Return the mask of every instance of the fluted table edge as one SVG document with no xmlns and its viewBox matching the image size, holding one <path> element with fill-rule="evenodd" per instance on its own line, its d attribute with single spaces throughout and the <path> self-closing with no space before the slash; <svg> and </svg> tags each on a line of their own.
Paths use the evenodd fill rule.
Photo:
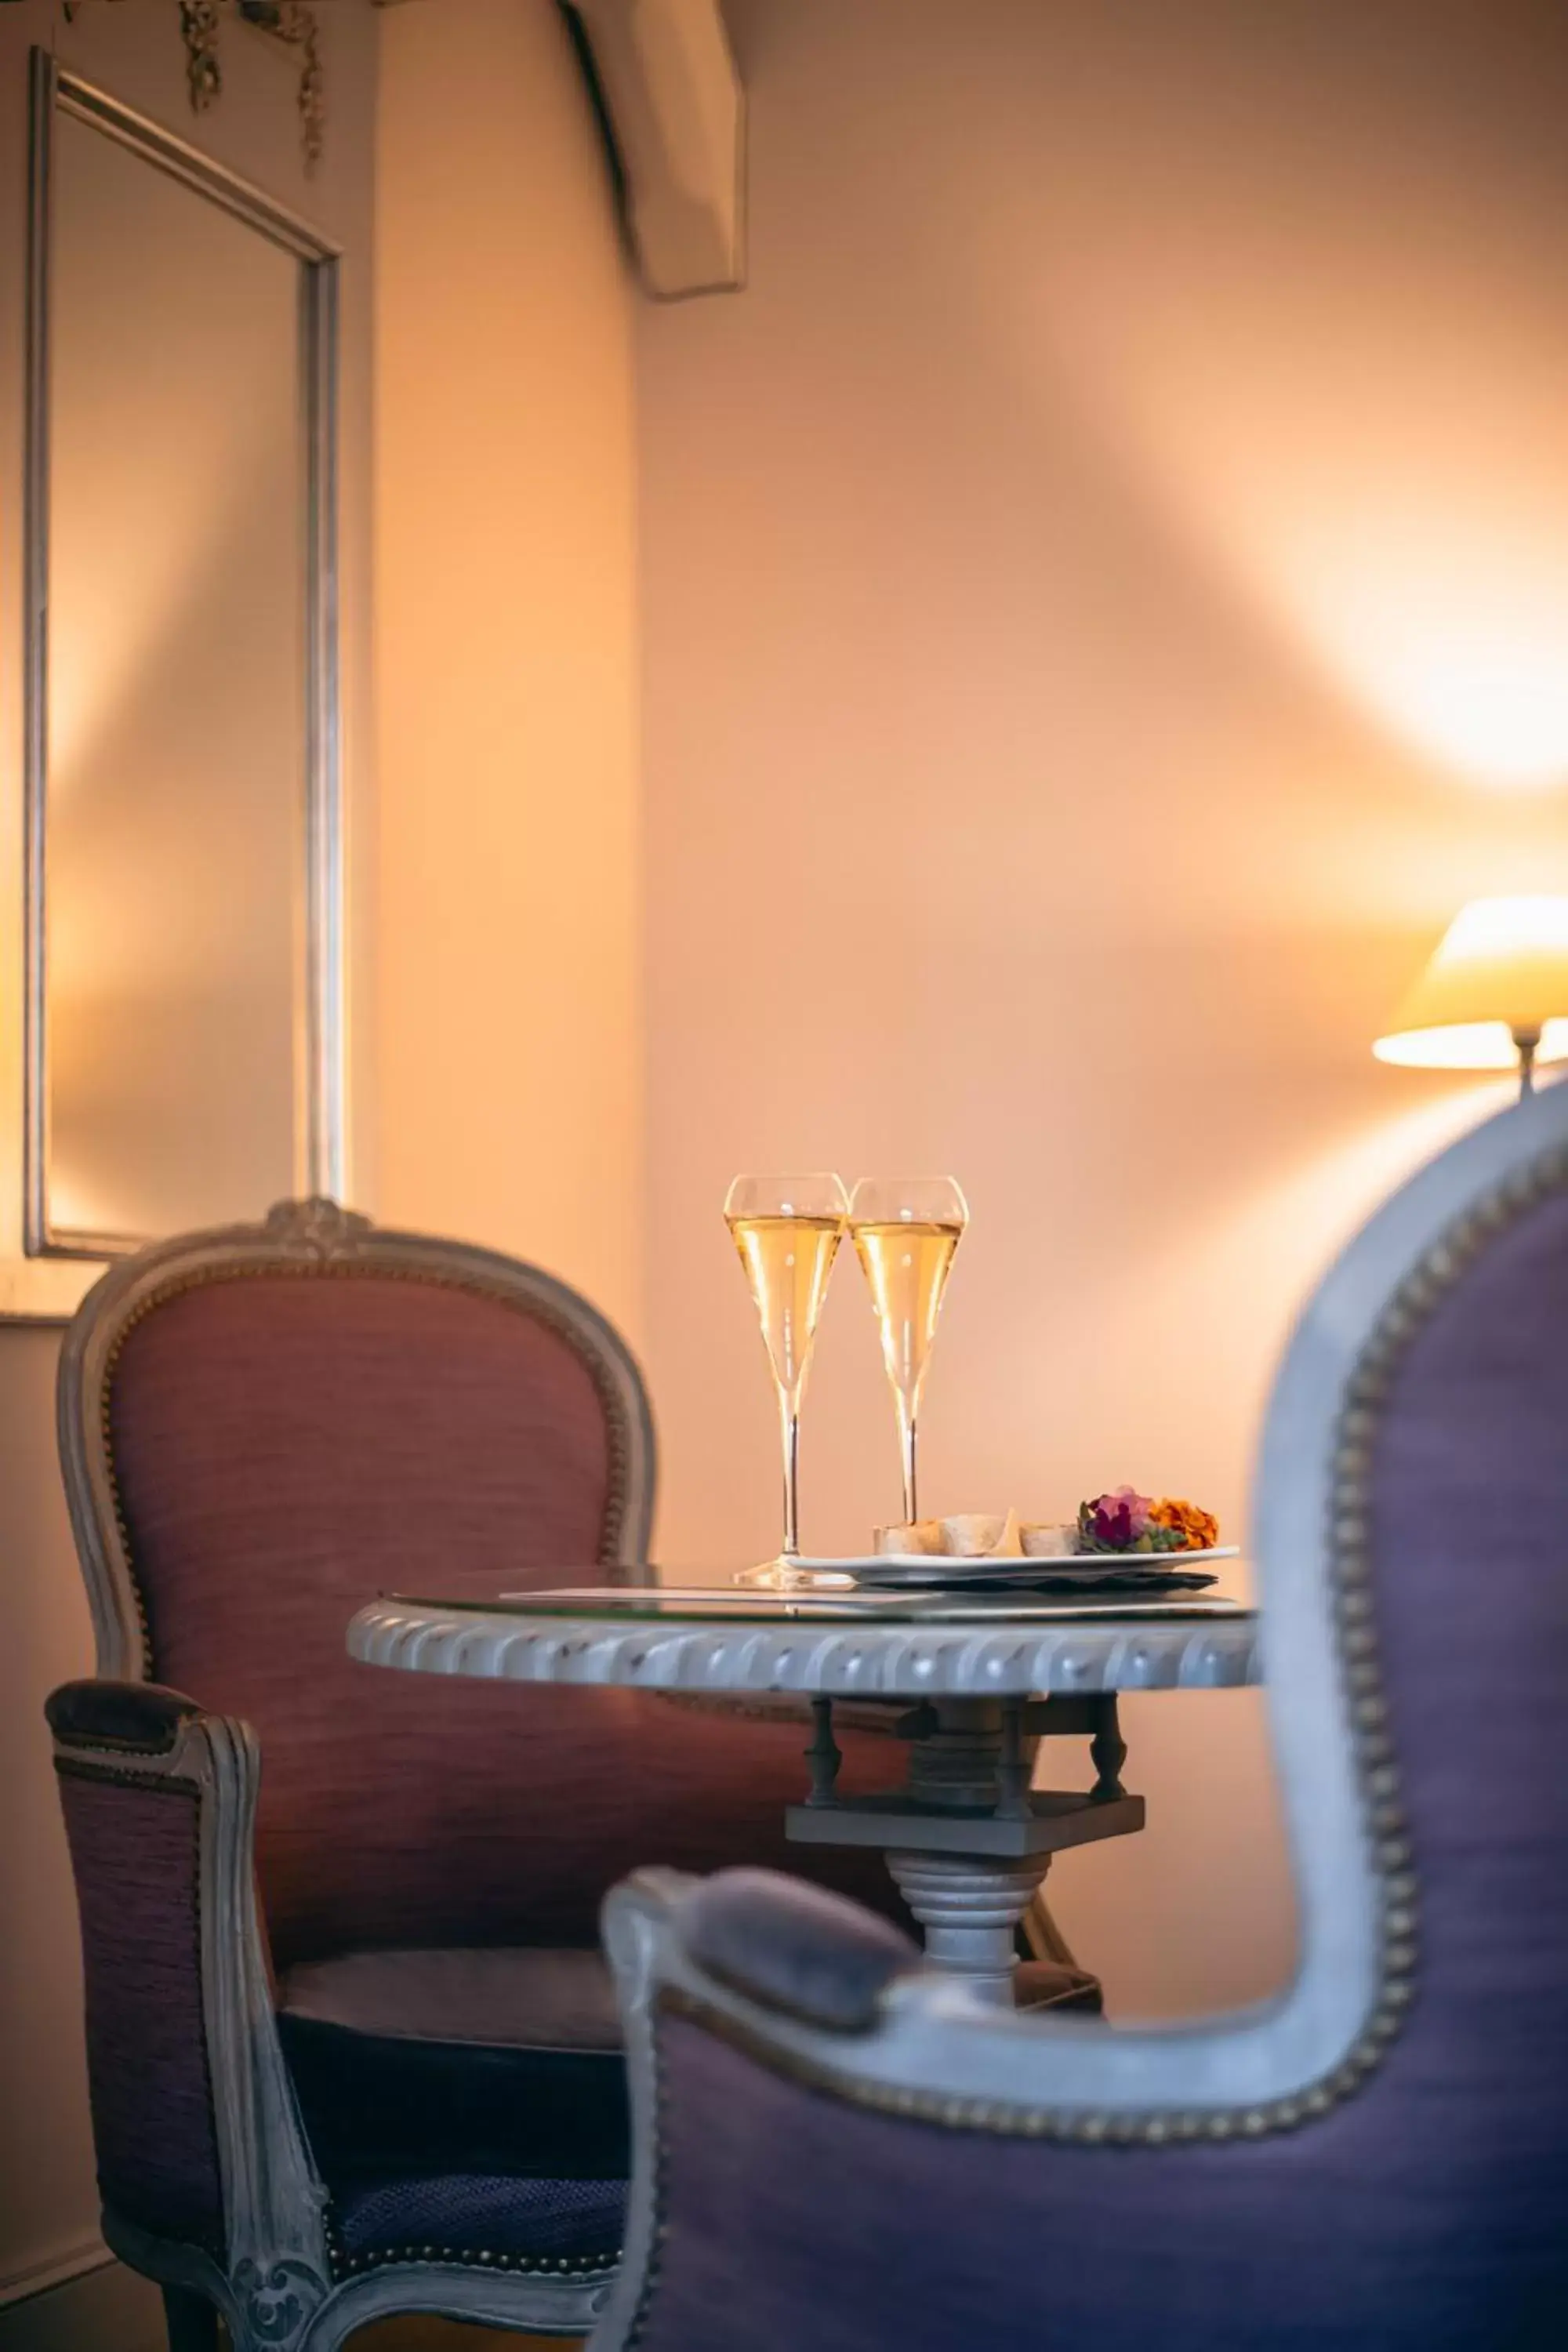
<svg viewBox="0 0 1568 2352">
<path fill-rule="evenodd" d="M 808 1695 L 866 1698 L 985 1697 L 1163 1689 L 1217 1689 L 1249 1685 L 1261 1680 L 1257 1617 L 1020 1626 L 819 1623 L 607 1622 L 600 1618 L 471 1610 L 384 1600 L 362 1608 L 348 1627 L 348 1652 L 360 1662 L 383 1668 L 524 1683 L 613 1686 L 694 1693 Z"/>
</svg>

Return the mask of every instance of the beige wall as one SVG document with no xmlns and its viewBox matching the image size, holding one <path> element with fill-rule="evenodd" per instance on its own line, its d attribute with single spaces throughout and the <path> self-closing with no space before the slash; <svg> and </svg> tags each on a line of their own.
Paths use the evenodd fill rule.
<svg viewBox="0 0 1568 2352">
<path fill-rule="evenodd" d="M 750 283 L 743 296 L 639 316 L 647 861 L 650 1360 L 666 1445 L 665 1558 L 758 1556 L 776 1544 L 774 1425 L 758 1344 L 717 1209 L 735 1169 L 955 1170 L 973 1202 L 926 1402 L 927 1507 L 1058 1511 L 1121 1479 L 1196 1495 L 1242 1529 L 1258 1412 L 1292 1309 L 1327 1254 L 1385 1186 L 1490 1098 L 1458 1082 L 1374 1066 L 1368 1040 L 1453 906 L 1482 889 L 1568 887 L 1568 17 L 1543 0 L 1402 0 L 1373 11 L 1289 0 L 1128 0 L 1095 8 L 984 0 L 731 0 L 751 105 Z M 1062 1864 L 1058 1909 L 1123 2012 L 1168 2013 L 1262 1993 L 1289 1968 L 1291 1910 L 1256 1702 L 1240 1695 L 1142 1700 L 1125 1710 L 1148 1835 Z M 854 1263 L 829 1297 L 805 1426 L 803 1508 L 807 1545 L 852 1546 L 897 1508 L 896 1445 Z"/>
<path fill-rule="evenodd" d="M 310 182 L 300 162 L 293 62 L 226 20 L 222 49 L 226 88 L 216 109 L 197 121 L 188 110 L 176 8 L 159 0 L 83 6 L 72 26 L 48 0 L 0 7 L 0 968 L 19 972 L 19 645 L 22 314 L 26 205 L 27 47 L 53 44 L 63 60 L 266 187 L 343 243 L 343 630 L 346 769 L 351 835 L 363 835 L 368 716 L 369 280 L 375 16 L 359 0 L 321 11 L 329 118 L 323 164 Z M 40 1709 L 52 1685 L 91 1667 L 91 1643 L 54 1461 L 52 1384 L 58 1334 L 37 1327 L 0 1328 L 0 1570 L 5 1594 L 4 1661 L 0 1670 L 0 2301 L 90 2255 L 98 2228 L 81 2055 L 76 1919 Z M 19 1018 L 0 1020 L 0 1179 L 7 1202 L 20 1198 L 13 1154 L 20 1133 Z M 0 2342 L 18 2347 L 58 2341 L 89 2351 L 70 2316 L 33 2305 L 0 2315 Z M 16 1247 L 15 1234 L 0 1228 L 0 1253 Z M 111 2352 L 135 2352 L 122 2336 Z"/>
<path fill-rule="evenodd" d="M 377 1206 L 385 1217 L 470 1236 L 534 1258 L 579 1284 L 635 1333 L 640 1318 L 640 1072 L 631 310 L 603 158 L 575 61 L 553 0 L 448 0 L 384 15 L 378 162 L 377 499 L 380 1034 Z"/>
</svg>

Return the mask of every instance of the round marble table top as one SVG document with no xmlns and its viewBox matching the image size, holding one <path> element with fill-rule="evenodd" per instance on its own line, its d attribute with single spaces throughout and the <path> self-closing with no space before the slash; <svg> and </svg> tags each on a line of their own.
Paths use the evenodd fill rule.
<svg viewBox="0 0 1568 2352">
<path fill-rule="evenodd" d="M 1142 1617 L 1049 1616 L 1001 1607 L 981 1621 L 922 1622 L 918 1603 L 870 1618 L 690 1614 L 631 1615 L 622 1609 L 569 1608 L 540 1593 L 487 1606 L 386 1597 L 359 1611 L 348 1629 L 348 1651 L 362 1662 L 390 1668 L 517 1682 L 617 1685 L 695 1694 L 785 1694 L 863 1699 L 994 1698 L 1099 1692 L 1233 1687 L 1260 1681 L 1257 1614 L 1248 1611 L 1220 1617 L 1173 1607 Z"/>
</svg>

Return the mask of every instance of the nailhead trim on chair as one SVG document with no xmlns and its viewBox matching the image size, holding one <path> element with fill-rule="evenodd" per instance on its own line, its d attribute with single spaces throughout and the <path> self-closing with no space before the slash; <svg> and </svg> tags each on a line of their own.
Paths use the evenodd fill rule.
<svg viewBox="0 0 1568 2352">
<path fill-rule="evenodd" d="M 355 2275 L 383 2267 L 403 2264 L 454 2266 L 486 2269 L 523 2275 L 591 2277 L 605 2275 L 619 2266 L 621 2252 L 584 2258 L 530 2256 L 487 2251 L 477 2252 L 427 2245 L 374 2250 L 334 2263 L 334 2272 L 341 2276 Z"/>
<path fill-rule="evenodd" d="M 185 1775 L 114 1766 L 69 1752 L 57 1752 L 53 1764 L 57 1775 L 162 1791 L 172 1790 L 200 1799 L 201 1783 Z M 163 1751 L 141 1749 L 128 1752 L 151 1756 Z M 82 1743 L 70 1742 L 73 1750 Z"/>
<path fill-rule="evenodd" d="M 623 2258 L 622 2250 L 585 2256 L 532 2256 L 485 2250 L 477 2252 L 426 2243 L 373 2249 L 358 2254 L 346 2254 L 335 2223 L 329 2218 L 326 2232 L 329 2255 L 334 2277 L 342 2279 L 395 2265 L 453 2266 L 532 2276 L 590 2279 L 606 2276 L 618 2268 Z"/>
<path fill-rule="evenodd" d="M 1330 1575 L 1342 1692 L 1345 1699 L 1364 1826 L 1379 1890 L 1378 1989 L 1361 2034 L 1335 2069 L 1293 2095 L 1250 2107 L 1153 2113 L 1038 2110 L 868 2084 L 776 2049 L 745 2024 L 678 1987 L 662 1990 L 660 2011 L 688 2017 L 768 2068 L 847 2102 L 946 2126 L 1004 2136 L 1107 2145 L 1208 2143 L 1264 2137 L 1313 2121 L 1355 2093 L 1382 2063 L 1414 1999 L 1418 1963 L 1418 1886 L 1380 1671 L 1373 1604 L 1370 1515 L 1373 1444 L 1396 1371 L 1415 1339 L 1481 1251 L 1530 1209 L 1568 1188 L 1568 1147 L 1556 1145 L 1503 1180 L 1453 1223 L 1412 1269 L 1384 1308 L 1350 1378 L 1335 1433 L 1329 1524 Z"/>
<path fill-rule="evenodd" d="M 106 1756 L 143 1757 L 165 1757 L 177 1746 L 178 1731 L 184 1726 L 176 1726 L 174 1736 L 153 1742 L 77 1730 L 54 1735 L 58 1746 L 74 1751 L 89 1751 Z M 82 1768 L 93 1777 L 126 1778 L 158 1786 L 169 1785 L 167 1776 L 153 1774 L 118 1774 L 94 1767 Z M 58 1769 L 72 1769 L 63 1763 Z"/>
<path fill-rule="evenodd" d="M 130 1530 L 114 1462 L 111 1419 L 113 1379 L 130 1333 L 151 1314 L 180 1296 L 218 1285 L 257 1279 L 361 1278 L 412 1283 L 482 1297 L 542 1325 L 564 1342 L 588 1372 L 605 1413 L 607 1466 L 605 1503 L 599 1546 L 600 1565 L 615 1560 L 627 1500 L 628 1434 L 622 1402 L 600 1360 L 585 1347 L 571 1323 L 542 1303 L 521 1300 L 497 1285 L 384 1263 L 318 1257 L 263 1260 L 207 1268 L 174 1278 L 148 1296 L 125 1318 L 104 1359 L 99 1410 L 104 1468 L 112 1499 L 115 1526 L 136 1609 L 144 1675 L 153 1678 L 153 1645 L 146 1601 L 137 1574 Z"/>
</svg>

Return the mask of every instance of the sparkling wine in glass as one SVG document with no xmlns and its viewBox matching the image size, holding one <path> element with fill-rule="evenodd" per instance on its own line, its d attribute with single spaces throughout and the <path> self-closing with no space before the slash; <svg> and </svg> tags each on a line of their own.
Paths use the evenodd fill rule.
<svg viewBox="0 0 1568 2352">
<path fill-rule="evenodd" d="M 917 1420 L 922 1388 L 949 1273 L 969 1217 L 966 1201 L 957 1182 L 950 1178 L 899 1180 L 872 1178 L 858 1183 L 849 1207 L 850 1228 L 879 1319 L 885 1368 L 894 1394 L 902 1454 L 904 1520 L 910 1525 L 918 1519 L 917 1467 Z"/>
<path fill-rule="evenodd" d="M 780 1560 L 772 1567 L 786 1572 L 798 1556 L 798 1429 L 800 1411 L 816 1328 L 837 1252 L 845 1230 L 848 1202 L 837 1175 L 820 1174 L 782 1177 L 738 1176 L 731 1184 L 723 1208 L 726 1223 L 739 1253 L 756 1307 L 778 1395 L 784 1465 L 784 1535 Z"/>
</svg>

